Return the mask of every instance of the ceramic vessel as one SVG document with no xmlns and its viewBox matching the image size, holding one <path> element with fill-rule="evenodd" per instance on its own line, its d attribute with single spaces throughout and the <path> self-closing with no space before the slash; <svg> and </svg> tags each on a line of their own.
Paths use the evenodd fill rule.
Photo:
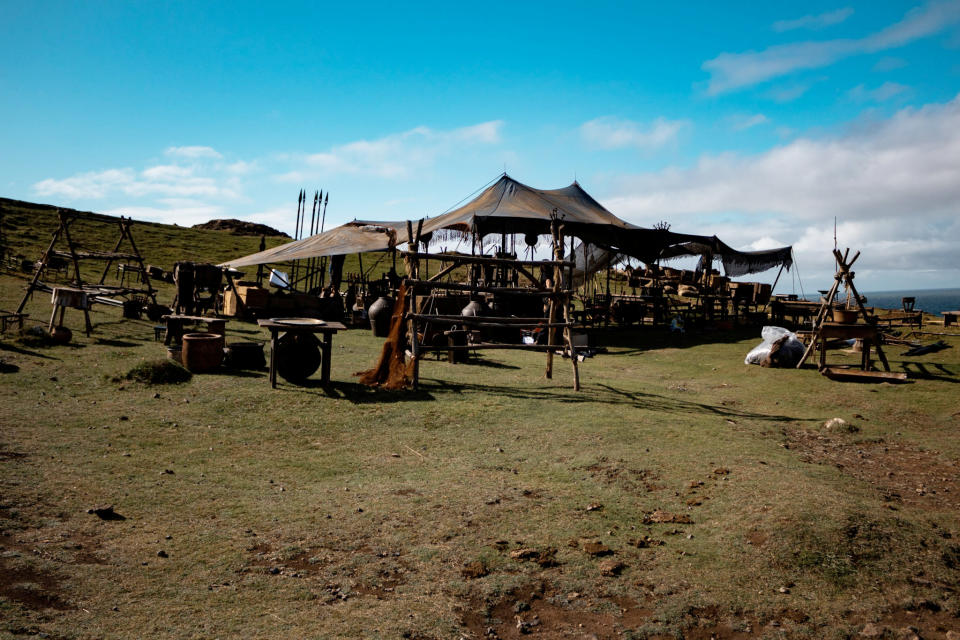
<svg viewBox="0 0 960 640">
<path fill-rule="evenodd" d="M 385 296 L 381 296 L 372 303 L 368 311 L 368 315 L 371 327 L 375 336 L 380 337 L 387 337 L 389 334 L 392 315 L 392 310 L 394 305 L 393 300 Z"/>
<path fill-rule="evenodd" d="M 201 373 L 213 370 L 221 365 L 223 358 L 223 336 L 211 333 L 188 333 L 183 336 L 182 343 L 182 364 L 193 373 Z"/>
</svg>

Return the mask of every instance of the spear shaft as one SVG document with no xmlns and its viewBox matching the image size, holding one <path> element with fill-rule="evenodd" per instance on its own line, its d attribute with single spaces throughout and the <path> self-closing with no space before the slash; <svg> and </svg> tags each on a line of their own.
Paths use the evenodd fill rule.
<svg viewBox="0 0 960 640">
<path fill-rule="evenodd" d="M 322 287 L 325 285 L 326 269 L 327 262 L 326 255 L 320 259 L 320 286 Z M 323 209 L 320 224 L 320 231 L 322 234 L 325 224 L 325 216 L 327 205 L 329 201 L 329 190 L 324 201 L 323 197 Z"/>
<path fill-rule="evenodd" d="M 302 209 L 305 211 L 305 207 L 301 206 L 305 204 L 305 192 L 301 189 L 298 196 L 298 200 L 297 213 L 294 231 L 294 240 L 298 240 L 299 231 L 301 223 Z M 299 263 L 298 261 L 294 261 L 291 267 L 292 281 L 296 283 Z"/>
<path fill-rule="evenodd" d="M 315 258 L 307 258 L 307 275 L 306 280 L 307 284 L 306 289 L 309 292 L 313 287 L 315 275 Z M 315 191 L 314 201 L 312 210 L 310 228 L 310 237 L 314 236 L 318 210 L 318 201 L 319 197 L 318 192 Z"/>
</svg>

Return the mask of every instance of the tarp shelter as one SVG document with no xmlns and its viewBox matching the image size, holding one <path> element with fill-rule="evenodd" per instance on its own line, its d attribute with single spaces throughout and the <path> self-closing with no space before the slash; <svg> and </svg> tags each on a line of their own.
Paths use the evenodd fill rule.
<svg viewBox="0 0 960 640">
<path fill-rule="evenodd" d="M 695 241 L 678 244 L 665 249 L 661 255 L 661 259 L 669 259 L 687 256 L 704 256 L 711 260 L 719 260 L 723 264 L 725 276 L 732 278 L 765 271 L 769 269 L 781 266 L 789 271 L 793 263 L 792 246 L 768 250 L 754 251 L 741 251 L 734 249 L 715 236 L 711 236 L 703 241 Z"/>
<path fill-rule="evenodd" d="M 374 222 L 354 221 L 325 232 L 282 245 L 224 263 L 220 266 L 235 268 L 319 257 L 388 250 L 407 240 L 405 223 L 391 222 Z"/>
<path fill-rule="evenodd" d="M 440 235 L 435 232 L 474 234 L 481 238 L 489 234 L 549 234 L 551 218 L 554 214 L 560 218 L 565 235 L 649 262 L 656 260 L 664 249 L 682 242 L 710 241 L 707 237 L 639 227 L 619 218 L 607 210 L 575 182 L 565 188 L 549 190 L 535 189 L 519 182 L 504 174 L 472 200 L 460 207 L 436 217 L 424 219 L 422 233 Z M 355 221 L 320 234 L 265 251 L 227 262 L 222 266 L 237 267 L 342 254 L 386 250 L 408 241 L 405 222 L 375 222 Z"/>
</svg>

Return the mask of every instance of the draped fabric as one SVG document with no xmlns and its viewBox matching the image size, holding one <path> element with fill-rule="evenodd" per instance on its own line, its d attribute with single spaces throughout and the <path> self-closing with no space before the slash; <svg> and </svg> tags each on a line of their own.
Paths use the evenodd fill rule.
<svg viewBox="0 0 960 640">
<path fill-rule="evenodd" d="M 402 242 L 406 241 L 405 223 L 387 222 L 372 222 L 354 221 L 322 233 L 223 263 L 219 266 L 237 268 L 255 265 L 290 261 L 322 256 L 327 256 L 387 250 L 394 247 L 399 243 L 401 225 L 403 225 Z"/>
<path fill-rule="evenodd" d="M 782 265 L 788 271 L 793 266 L 792 246 L 768 250 L 758 251 L 741 251 L 734 249 L 715 236 L 711 236 L 703 241 L 687 242 L 671 246 L 663 251 L 660 257 L 667 260 L 674 258 L 686 256 L 706 256 L 722 262 L 726 276 L 731 278 L 765 271 Z"/>
<path fill-rule="evenodd" d="M 714 237 L 676 233 L 667 230 L 643 228 L 620 219 L 601 205 L 576 182 L 561 189 L 534 189 L 504 174 L 499 179 L 466 204 L 436 217 L 423 219 L 422 237 L 440 238 L 444 233 L 475 234 L 481 238 L 489 234 L 514 234 L 549 235 L 552 216 L 557 215 L 565 237 L 574 237 L 614 254 L 624 254 L 648 263 L 656 261 L 663 253 L 680 244 L 708 247 L 720 256 L 719 245 L 729 250 L 730 269 L 741 269 L 764 263 L 768 259 L 760 255 L 768 252 L 735 252 Z M 356 220 L 326 232 L 227 262 L 220 266 L 238 267 L 303 259 L 314 257 L 387 250 L 409 241 L 406 222 L 364 221 Z M 687 255 L 690 251 L 682 251 L 677 255 Z"/>
</svg>

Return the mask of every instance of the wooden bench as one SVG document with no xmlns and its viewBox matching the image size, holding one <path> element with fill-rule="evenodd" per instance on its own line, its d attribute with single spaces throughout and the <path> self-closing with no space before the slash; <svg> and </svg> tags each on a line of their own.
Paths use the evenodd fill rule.
<svg viewBox="0 0 960 640">
<path fill-rule="evenodd" d="M 955 310 L 953 311 L 946 311 L 942 312 L 944 319 L 944 327 L 948 327 L 954 324 L 960 323 L 960 310 Z"/>
</svg>

